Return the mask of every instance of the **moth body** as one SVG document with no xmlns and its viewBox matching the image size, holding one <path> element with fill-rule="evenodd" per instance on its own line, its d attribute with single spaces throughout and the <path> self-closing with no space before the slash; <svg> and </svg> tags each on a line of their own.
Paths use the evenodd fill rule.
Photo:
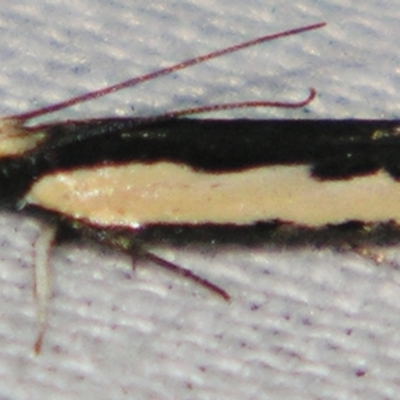
<svg viewBox="0 0 400 400">
<path fill-rule="evenodd" d="M 397 157 L 400 145 L 398 121 L 361 120 L 270 120 L 220 120 L 172 119 L 159 122 L 148 122 L 138 119 L 110 119 L 54 124 L 45 132 L 35 134 L 42 139 L 33 149 L 27 144 L 28 150 L 22 155 L 4 157 L 0 162 L 3 186 L 1 198 L 10 200 L 11 187 L 18 181 L 12 203 L 36 206 L 98 228 L 120 228 L 141 229 L 154 225 L 189 225 L 194 227 L 209 224 L 251 225 L 259 222 L 278 221 L 306 227 L 319 227 L 357 221 L 368 223 L 400 222 L 400 163 Z"/>
</svg>

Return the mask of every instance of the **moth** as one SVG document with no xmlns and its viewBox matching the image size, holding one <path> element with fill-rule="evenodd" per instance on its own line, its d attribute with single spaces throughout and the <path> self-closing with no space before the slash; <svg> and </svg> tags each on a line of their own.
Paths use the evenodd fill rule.
<svg viewBox="0 0 400 400">
<path fill-rule="evenodd" d="M 71 234 L 79 235 L 128 253 L 133 253 L 195 280 L 225 299 L 229 299 L 229 293 L 210 282 L 153 254 L 148 244 L 162 240 L 209 240 L 217 232 L 226 240 L 233 238 L 249 242 L 267 237 L 277 241 L 299 243 L 310 235 L 322 241 L 328 228 L 330 237 L 338 237 L 355 242 L 354 226 L 360 239 L 398 238 L 397 227 L 400 223 L 400 198 L 399 121 L 379 120 L 247 120 L 190 119 L 189 115 L 227 108 L 254 107 L 305 107 L 316 95 L 312 88 L 308 98 L 299 102 L 249 102 L 210 106 L 173 112 L 150 118 L 114 118 L 87 120 L 72 120 L 33 125 L 27 123 L 34 118 L 135 85 L 256 44 L 321 28 L 326 23 L 319 23 L 259 38 L 180 63 L 176 65 L 47 107 L 2 119 L 0 127 L 0 200 L 3 208 L 33 213 L 46 219 L 48 225 L 37 244 L 36 276 L 35 280 L 40 322 L 43 327 L 35 345 L 35 352 L 41 352 L 50 286 L 48 276 L 50 249 L 60 236 Z"/>
</svg>

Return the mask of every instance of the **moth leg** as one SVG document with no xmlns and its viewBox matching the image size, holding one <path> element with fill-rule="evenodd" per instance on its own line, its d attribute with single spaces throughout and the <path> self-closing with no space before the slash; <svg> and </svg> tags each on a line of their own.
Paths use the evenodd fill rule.
<svg viewBox="0 0 400 400">
<path fill-rule="evenodd" d="M 208 280 L 199 276 L 191 271 L 171 262 L 164 259 L 148 251 L 143 250 L 139 250 L 140 258 L 151 262 L 168 270 L 178 274 L 183 277 L 189 279 L 202 286 L 206 289 L 221 297 L 226 301 L 230 301 L 230 296 L 225 290 L 214 284 Z"/>
<path fill-rule="evenodd" d="M 34 256 L 35 260 L 34 277 L 34 292 L 37 304 L 38 321 L 39 321 L 40 328 L 38 336 L 34 345 L 34 350 L 36 354 L 40 354 L 44 336 L 47 326 L 47 311 L 52 288 L 51 281 L 50 256 L 52 248 L 56 239 L 57 231 L 57 225 L 47 225 L 34 245 Z"/>
</svg>

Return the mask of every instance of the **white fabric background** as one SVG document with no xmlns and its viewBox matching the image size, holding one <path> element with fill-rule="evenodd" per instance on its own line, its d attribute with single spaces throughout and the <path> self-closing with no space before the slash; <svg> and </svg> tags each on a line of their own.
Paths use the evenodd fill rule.
<svg viewBox="0 0 400 400">
<path fill-rule="evenodd" d="M 15 214 L 1 213 L 0 222 L 0 399 L 246 399 L 397 399 L 400 385 L 400 273 L 394 268 L 376 266 L 354 254 L 307 248 L 299 250 L 276 251 L 239 247 L 219 248 L 158 249 L 165 257 L 194 270 L 230 291 L 233 299 L 228 305 L 195 285 L 142 263 L 132 274 L 128 258 L 103 249 L 77 245 L 61 246 L 54 251 L 54 290 L 43 354 L 37 358 L 31 353 L 38 329 L 32 292 L 32 245 L 42 229 L 39 221 Z M 265 34 L 321 21 L 329 22 L 325 29 L 268 43 L 64 112 L 53 118 L 119 115 L 146 115 L 202 104 L 255 99 L 301 99 L 313 85 L 320 95 L 306 110 L 249 110 L 228 112 L 224 116 L 339 118 L 400 118 L 400 46 L 400 2 L 371 0 L 361 2 L 300 0 L 296 1 L 188 1 L 54 1 L 33 0 L 3 5 L 0 11 L 0 111 L 4 116 L 27 110 L 126 79 L 201 54 Z M 389 256 L 397 257 L 399 248 L 388 249 Z"/>
</svg>

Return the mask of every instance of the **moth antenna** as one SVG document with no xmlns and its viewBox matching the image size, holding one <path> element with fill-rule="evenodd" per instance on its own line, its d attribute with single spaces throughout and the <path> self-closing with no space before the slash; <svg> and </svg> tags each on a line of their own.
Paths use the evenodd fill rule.
<svg viewBox="0 0 400 400">
<path fill-rule="evenodd" d="M 177 274 L 184 277 L 189 279 L 202 286 L 206 289 L 221 297 L 226 301 L 230 301 L 230 295 L 223 289 L 218 286 L 194 273 L 193 272 L 173 263 L 162 258 L 148 251 L 140 250 L 140 257 Z"/>
<path fill-rule="evenodd" d="M 161 115 L 160 116 L 145 118 L 145 120 L 153 120 L 174 118 L 197 114 L 199 114 L 231 109 L 250 108 L 266 107 L 277 108 L 300 108 L 304 107 L 312 102 L 316 96 L 317 92 L 314 88 L 310 88 L 308 97 L 305 99 L 297 102 L 281 101 L 253 101 L 219 104 L 210 105 L 201 107 L 191 108 L 169 112 Z"/>
<path fill-rule="evenodd" d="M 141 123 L 145 124 L 159 122 L 175 118 L 184 117 L 189 115 L 200 114 L 230 109 L 251 108 L 261 107 L 282 108 L 301 108 L 306 106 L 314 100 L 317 94 L 316 90 L 314 88 L 310 88 L 308 97 L 306 99 L 296 102 L 274 101 L 253 101 L 232 103 L 208 105 L 203 107 L 191 108 L 169 112 L 155 116 L 135 118 L 137 127 Z M 53 126 L 51 122 L 50 124 L 41 124 L 25 128 L 25 130 L 31 133 L 42 132 Z M 78 123 L 75 120 L 74 123 Z"/>
<path fill-rule="evenodd" d="M 40 326 L 39 334 L 34 345 L 34 350 L 36 355 L 40 354 L 41 352 L 43 340 L 47 326 L 47 311 L 52 287 L 51 282 L 50 253 L 56 238 L 57 228 L 55 225 L 50 225 L 45 228 L 34 245 L 35 268 L 34 272 L 35 276 L 34 283 L 34 291 L 37 303 L 38 315 L 38 319 Z"/>
<path fill-rule="evenodd" d="M 228 54 L 253 46 L 266 42 L 289 36 L 294 35 L 321 28 L 325 26 L 327 22 L 322 22 L 309 25 L 280 32 L 264 36 L 239 44 L 235 45 L 184 61 L 148 74 L 126 80 L 117 84 L 113 85 L 94 91 L 45 107 L 8 117 L 5 119 L 11 119 L 24 121 L 70 107 L 74 105 L 102 97 L 129 87 L 131 87 L 175 72 L 210 60 Z"/>
</svg>

